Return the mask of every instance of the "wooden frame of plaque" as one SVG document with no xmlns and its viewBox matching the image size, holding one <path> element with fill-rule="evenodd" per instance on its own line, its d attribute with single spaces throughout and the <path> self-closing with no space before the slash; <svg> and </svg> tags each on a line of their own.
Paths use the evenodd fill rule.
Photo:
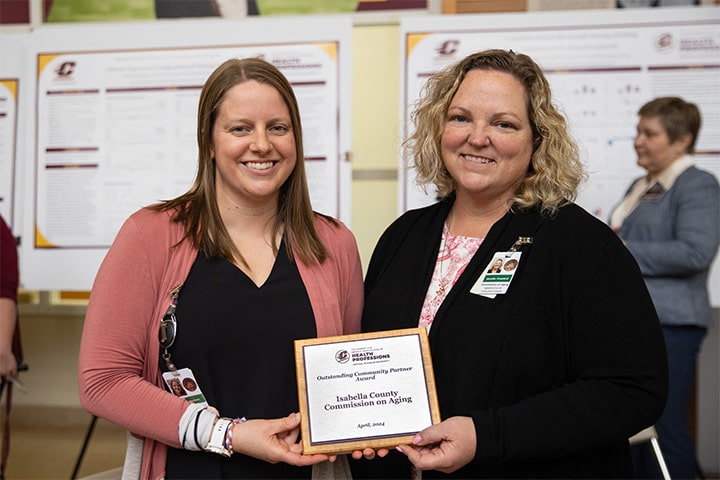
<svg viewBox="0 0 720 480">
<path fill-rule="evenodd" d="M 427 332 L 424 327 L 298 340 L 294 342 L 303 454 L 340 454 L 368 448 L 389 448 L 409 443 L 417 432 L 440 421 L 440 416 Z M 310 402 L 316 400 L 323 406 L 312 408 Z M 339 396 L 332 388 L 340 389 Z M 356 390 L 370 388 L 365 392 Z"/>
</svg>

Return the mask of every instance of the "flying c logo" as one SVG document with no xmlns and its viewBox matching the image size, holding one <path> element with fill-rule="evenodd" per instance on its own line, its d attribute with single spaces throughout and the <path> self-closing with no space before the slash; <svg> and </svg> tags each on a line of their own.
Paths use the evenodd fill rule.
<svg viewBox="0 0 720 480">
<path fill-rule="evenodd" d="M 349 361 L 350 357 L 349 352 L 346 350 L 340 350 L 335 354 L 335 358 L 338 363 L 346 363 Z"/>
<path fill-rule="evenodd" d="M 55 70 L 55 74 L 60 78 L 69 78 L 74 72 L 76 66 L 76 62 L 72 61 L 66 61 L 59 65 Z"/>
<path fill-rule="evenodd" d="M 669 33 L 663 33 L 656 38 L 655 45 L 658 50 L 664 50 L 672 47 L 674 42 L 673 35 Z"/>
<path fill-rule="evenodd" d="M 439 45 L 436 51 L 440 56 L 447 56 L 455 54 L 457 52 L 459 44 L 459 40 L 447 40 Z"/>
</svg>

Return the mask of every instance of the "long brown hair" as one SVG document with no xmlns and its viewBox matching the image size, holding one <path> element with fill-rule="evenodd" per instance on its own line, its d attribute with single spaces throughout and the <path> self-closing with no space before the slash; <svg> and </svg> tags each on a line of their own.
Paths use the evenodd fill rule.
<svg viewBox="0 0 720 480">
<path fill-rule="evenodd" d="M 273 250 L 277 253 L 278 247 L 275 243 L 276 234 L 284 227 L 283 236 L 289 257 L 294 258 L 293 251 L 304 263 L 323 262 L 329 253 L 316 231 L 308 189 L 303 150 L 301 120 L 297 101 L 289 81 L 275 66 L 259 58 L 228 59 L 214 70 L 208 78 L 200 94 L 197 123 L 198 169 L 193 185 L 186 193 L 176 198 L 148 207 L 155 210 L 173 210 L 173 221 L 184 224 L 185 230 L 184 240 L 189 239 L 195 247 L 210 258 L 221 256 L 247 264 L 226 229 L 216 202 L 215 161 L 212 155 L 213 127 L 226 94 L 235 85 L 252 80 L 271 86 L 276 89 L 289 109 L 296 149 L 296 166 L 280 190 L 278 211 L 273 228 Z"/>
</svg>

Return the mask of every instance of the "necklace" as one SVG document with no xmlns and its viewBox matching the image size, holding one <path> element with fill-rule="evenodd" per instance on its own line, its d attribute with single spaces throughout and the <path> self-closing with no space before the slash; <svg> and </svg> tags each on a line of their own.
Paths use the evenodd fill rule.
<svg viewBox="0 0 720 480">
<path fill-rule="evenodd" d="M 439 259 L 439 269 L 438 288 L 435 295 L 439 297 L 444 297 L 449 283 L 450 283 L 448 278 L 444 272 L 444 268 L 445 262 L 450 260 L 452 248 L 452 245 L 448 245 L 447 238 L 450 234 L 449 228 L 446 223 L 443 231 Z"/>
<path fill-rule="evenodd" d="M 437 260 L 436 269 L 438 274 L 436 278 L 437 288 L 434 295 L 442 301 L 447 293 L 454 286 L 454 280 L 462 274 L 465 268 L 478 249 L 484 238 L 455 236 L 450 232 L 449 222 L 444 225 L 442 238 Z"/>
</svg>

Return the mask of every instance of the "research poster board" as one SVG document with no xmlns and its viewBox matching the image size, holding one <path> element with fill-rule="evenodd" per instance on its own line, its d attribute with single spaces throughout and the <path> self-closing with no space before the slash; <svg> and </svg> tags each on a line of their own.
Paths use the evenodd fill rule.
<svg viewBox="0 0 720 480">
<path fill-rule="evenodd" d="M 646 173 L 637 165 L 633 146 L 639 106 L 657 96 L 679 96 L 698 105 L 702 111 L 703 123 L 696 146 L 696 165 L 720 177 L 720 7 L 666 8 L 472 15 L 407 17 L 401 20 L 401 50 L 404 54 L 401 91 L 401 122 L 405 126 L 404 139 L 412 127 L 409 114 L 429 75 L 473 52 L 490 48 L 510 49 L 530 55 L 545 70 L 556 102 L 567 117 L 572 134 L 580 146 L 583 161 L 587 167 L 589 178 L 576 202 L 605 222 L 633 179 Z M 399 181 L 399 212 L 431 204 L 435 197 L 435 191 L 424 191 L 416 185 L 414 173 L 401 158 Z M 710 290 L 713 306 L 720 307 L 720 259 L 716 258 L 711 274 Z"/>
<path fill-rule="evenodd" d="M 96 271 L 122 223 L 133 212 L 146 205 L 181 194 L 191 186 L 197 167 L 196 126 L 198 96 L 208 75 L 227 58 L 262 57 L 277 66 L 291 81 L 301 110 L 307 175 L 314 210 L 339 218 L 349 225 L 351 168 L 344 155 L 350 150 L 349 106 L 351 21 L 349 17 L 307 17 L 300 22 L 288 19 L 200 20 L 92 25 L 46 25 L 34 31 L 30 39 L 35 112 L 34 167 L 27 185 L 32 185 L 32 197 L 27 200 L 24 231 L 24 288 L 39 290 L 90 290 Z"/>
<path fill-rule="evenodd" d="M 15 198 L 17 189 L 16 178 L 19 154 L 18 149 L 20 101 L 19 97 L 21 88 L 27 88 L 29 82 L 21 80 L 25 63 L 25 57 L 22 49 L 13 47 L 21 45 L 27 40 L 27 34 L 21 32 L 4 34 L 3 40 L 0 44 L 0 214 L 14 233 L 18 234 L 15 223 L 15 212 L 16 207 Z"/>
</svg>

